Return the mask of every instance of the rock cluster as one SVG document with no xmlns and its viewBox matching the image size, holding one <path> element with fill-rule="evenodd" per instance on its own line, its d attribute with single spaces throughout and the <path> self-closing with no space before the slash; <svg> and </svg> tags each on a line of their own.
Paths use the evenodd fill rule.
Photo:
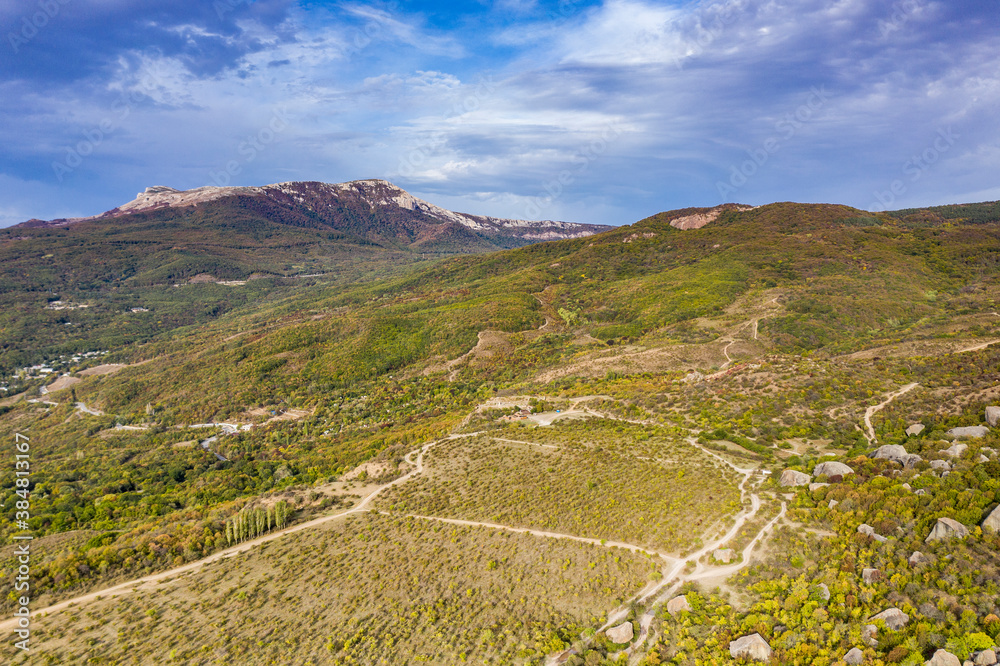
<svg viewBox="0 0 1000 666">
<path fill-rule="evenodd" d="M 919 455 L 908 453 L 902 445 L 883 445 L 870 454 L 871 457 L 878 459 L 887 459 L 901 464 L 906 468 L 911 468 L 923 459 Z"/>
<path fill-rule="evenodd" d="M 876 533 L 873 527 L 867 524 L 862 523 L 858 526 L 857 531 L 858 533 L 867 535 L 871 537 L 877 541 L 883 543 L 887 541 L 887 538 Z"/>
</svg>

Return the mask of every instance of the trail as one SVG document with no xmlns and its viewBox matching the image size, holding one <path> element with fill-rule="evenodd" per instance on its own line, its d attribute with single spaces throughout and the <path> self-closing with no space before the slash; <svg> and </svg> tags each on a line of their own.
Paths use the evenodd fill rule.
<svg viewBox="0 0 1000 666">
<path fill-rule="evenodd" d="M 917 387 L 920 383 L 911 383 L 888 395 L 885 400 L 877 405 L 873 406 L 867 408 L 864 417 L 864 422 L 867 430 L 865 436 L 871 446 L 877 444 L 877 440 L 871 420 L 872 416 L 894 400 Z"/>
<path fill-rule="evenodd" d="M 236 556 L 260 545 L 352 515 L 368 511 L 367 507 L 376 497 L 387 489 L 405 482 L 423 471 L 423 454 L 441 440 L 435 440 L 408 454 L 405 459 L 409 464 L 414 464 L 415 468 L 405 475 L 383 486 L 378 487 L 353 508 L 339 513 L 320 517 L 273 532 L 215 553 L 199 560 L 161 572 L 105 588 L 62 601 L 44 608 L 32 610 L 32 617 L 37 618 L 43 614 L 47 615 L 74 606 L 81 606 L 101 598 L 126 594 L 143 587 L 149 588 L 154 585 L 187 573 L 196 571 L 207 565 Z M 18 622 L 14 619 L 0 622 L 0 632 L 8 632 L 13 630 Z M 482 433 L 473 433 L 469 435 L 451 435 L 448 439 L 474 435 Z"/>
<path fill-rule="evenodd" d="M 481 527 L 518 533 L 530 534 L 538 537 L 568 540 L 610 548 L 620 548 L 634 552 L 658 556 L 668 562 L 675 562 L 678 558 L 671 555 L 628 543 L 583 537 L 563 533 L 559 533 L 492 523 L 414 514 L 402 514 L 409 518 L 432 521 L 464 526 Z M 401 515 L 388 512 L 379 512 L 381 515 L 396 516 Z"/>
<path fill-rule="evenodd" d="M 970 347 L 959 350 L 953 353 L 958 354 L 983 350 L 994 344 L 1000 343 L 1000 340 L 995 340 L 980 344 Z"/>
<path fill-rule="evenodd" d="M 95 416 L 102 416 L 104 415 L 103 411 L 95 409 L 89 408 L 87 406 L 84 402 L 76 402 L 75 405 L 76 409 L 80 412 L 86 413 Z"/>
</svg>

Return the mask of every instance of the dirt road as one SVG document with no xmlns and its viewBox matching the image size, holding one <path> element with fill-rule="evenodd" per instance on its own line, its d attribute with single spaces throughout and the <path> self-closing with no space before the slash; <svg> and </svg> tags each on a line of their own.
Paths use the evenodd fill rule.
<svg viewBox="0 0 1000 666">
<path fill-rule="evenodd" d="M 875 432 L 871 420 L 872 416 L 894 400 L 917 387 L 920 383 L 911 383 L 890 394 L 879 404 L 874 406 L 868 407 L 864 416 L 864 421 L 867 431 L 864 435 L 871 445 L 877 444 Z"/>
</svg>

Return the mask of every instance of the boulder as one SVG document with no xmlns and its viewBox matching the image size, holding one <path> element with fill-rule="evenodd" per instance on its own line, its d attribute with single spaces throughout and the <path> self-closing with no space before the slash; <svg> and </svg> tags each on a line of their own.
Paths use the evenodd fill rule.
<svg viewBox="0 0 1000 666">
<path fill-rule="evenodd" d="M 790 469 L 783 470 L 783 472 L 778 483 L 782 486 L 801 486 L 809 484 L 811 480 L 811 478 L 808 474 Z"/>
<path fill-rule="evenodd" d="M 987 649 L 976 654 L 973 663 L 977 666 L 992 666 L 998 663 L 998 658 L 995 650 L 991 649 Z"/>
<path fill-rule="evenodd" d="M 921 488 L 915 491 L 915 495 L 926 495 L 927 493 L 926 489 Z"/>
<path fill-rule="evenodd" d="M 917 436 L 921 434 L 925 429 L 924 425 L 920 423 L 915 423 L 910 425 L 906 428 L 905 432 L 907 436 Z"/>
<path fill-rule="evenodd" d="M 819 588 L 820 594 L 825 601 L 829 601 L 831 595 L 828 586 L 824 583 L 820 583 L 817 587 Z"/>
<path fill-rule="evenodd" d="M 631 643 L 634 635 L 634 630 L 631 622 L 626 621 L 615 627 L 606 630 L 606 635 L 611 642 L 618 644 L 626 644 Z"/>
<path fill-rule="evenodd" d="M 840 503 L 836 500 L 830 500 L 828 504 L 828 509 L 832 509 L 838 505 Z"/>
<path fill-rule="evenodd" d="M 887 538 L 883 536 L 877 534 L 872 526 L 866 524 L 862 524 L 858 526 L 857 531 L 858 533 L 867 535 L 879 542 L 882 543 L 886 542 Z"/>
<path fill-rule="evenodd" d="M 929 661 L 925 662 L 925 666 L 963 666 L 959 658 L 943 649 L 938 649 Z"/>
<path fill-rule="evenodd" d="M 922 459 L 918 454 L 908 454 L 902 445 L 883 445 L 870 454 L 871 457 L 878 459 L 888 459 L 899 463 L 907 468 L 911 468 Z"/>
<path fill-rule="evenodd" d="M 690 611 L 691 607 L 684 595 L 672 598 L 667 604 L 667 610 L 672 616 L 683 611 Z"/>
<path fill-rule="evenodd" d="M 984 447 L 981 449 L 981 453 L 990 457 L 994 457 L 998 453 L 996 449 L 989 447 Z"/>
<path fill-rule="evenodd" d="M 744 636 L 734 641 L 730 642 L 729 647 L 730 653 L 733 658 L 743 657 L 765 662 L 770 660 L 772 653 L 772 649 L 764 639 L 759 634 L 755 634 Z"/>
<path fill-rule="evenodd" d="M 830 485 L 829 483 L 810 483 L 808 487 L 810 492 L 820 489 L 818 488 L 826 487 Z"/>
<path fill-rule="evenodd" d="M 862 629 L 861 636 L 863 642 L 870 647 L 878 647 L 878 642 L 876 638 L 879 629 L 874 625 L 869 624 Z"/>
<path fill-rule="evenodd" d="M 1000 505 L 998 505 L 988 516 L 982 523 L 982 527 L 984 531 L 1000 532 Z"/>
<path fill-rule="evenodd" d="M 879 569 L 873 568 L 864 568 L 862 574 L 863 582 L 867 584 L 871 584 L 878 581 L 882 578 L 882 573 Z"/>
<path fill-rule="evenodd" d="M 902 483 L 900 487 L 905 490 L 909 492 L 913 490 L 909 483 Z"/>
<path fill-rule="evenodd" d="M 933 529 L 925 540 L 925 543 L 930 543 L 931 541 L 955 538 L 965 538 L 969 533 L 967 528 L 962 524 L 950 518 L 939 518 Z"/>
<path fill-rule="evenodd" d="M 881 612 L 871 617 L 870 620 L 881 620 L 885 623 L 887 627 L 894 631 L 902 629 L 909 622 L 909 616 L 897 608 L 893 607 Z"/>
<path fill-rule="evenodd" d="M 955 458 L 960 458 L 963 453 L 968 449 L 968 445 L 963 443 L 954 443 L 949 448 L 941 450 L 940 453 L 946 454 L 950 457 Z"/>
<path fill-rule="evenodd" d="M 989 462 L 989 458 L 986 456 L 982 454 L 980 454 L 978 459 L 977 460 L 978 463 L 984 463 Z"/>
<path fill-rule="evenodd" d="M 935 470 L 940 471 L 950 471 L 951 467 L 950 463 L 944 460 L 931 460 L 930 463 L 930 467 Z"/>
<path fill-rule="evenodd" d="M 843 661 L 847 664 L 854 666 L 862 663 L 864 659 L 864 654 L 858 647 L 854 647 L 843 656 Z"/>
<path fill-rule="evenodd" d="M 987 436 L 989 433 L 989 428 L 986 426 L 967 426 L 950 429 L 946 434 L 955 438 L 979 438 Z"/>
<path fill-rule="evenodd" d="M 988 425 L 995 428 L 1000 422 L 1000 406 L 987 406 L 985 409 L 985 418 Z"/>
<path fill-rule="evenodd" d="M 919 551 L 914 551 L 911 555 L 908 560 L 909 566 L 916 566 L 920 564 L 928 562 L 929 558 Z"/>
<path fill-rule="evenodd" d="M 813 471 L 814 476 L 824 475 L 831 476 L 836 475 L 845 476 L 849 474 L 853 474 L 854 470 L 849 466 L 843 463 L 834 461 L 827 461 L 816 465 Z"/>
<path fill-rule="evenodd" d="M 727 548 L 725 549 L 716 549 L 713 554 L 714 559 L 720 562 L 726 563 L 730 563 L 733 559 L 734 555 L 734 550 Z"/>
</svg>

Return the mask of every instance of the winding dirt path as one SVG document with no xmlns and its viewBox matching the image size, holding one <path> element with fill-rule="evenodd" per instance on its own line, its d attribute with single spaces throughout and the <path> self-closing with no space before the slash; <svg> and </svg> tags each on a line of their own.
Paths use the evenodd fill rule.
<svg viewBox="0 0 1000 666">
<path fill-rule="evenodd" d="M 879 404 L 867 408 L 864 417 L 864 422 L 866 429 L 865 436 L 871 446 L 877 445 L 877 440 L 871 418 L 876 413 L 892 402 L 892 401 L 919 386 L 919 383 L 911 383 L 890 394 Z"/>
</svg>

